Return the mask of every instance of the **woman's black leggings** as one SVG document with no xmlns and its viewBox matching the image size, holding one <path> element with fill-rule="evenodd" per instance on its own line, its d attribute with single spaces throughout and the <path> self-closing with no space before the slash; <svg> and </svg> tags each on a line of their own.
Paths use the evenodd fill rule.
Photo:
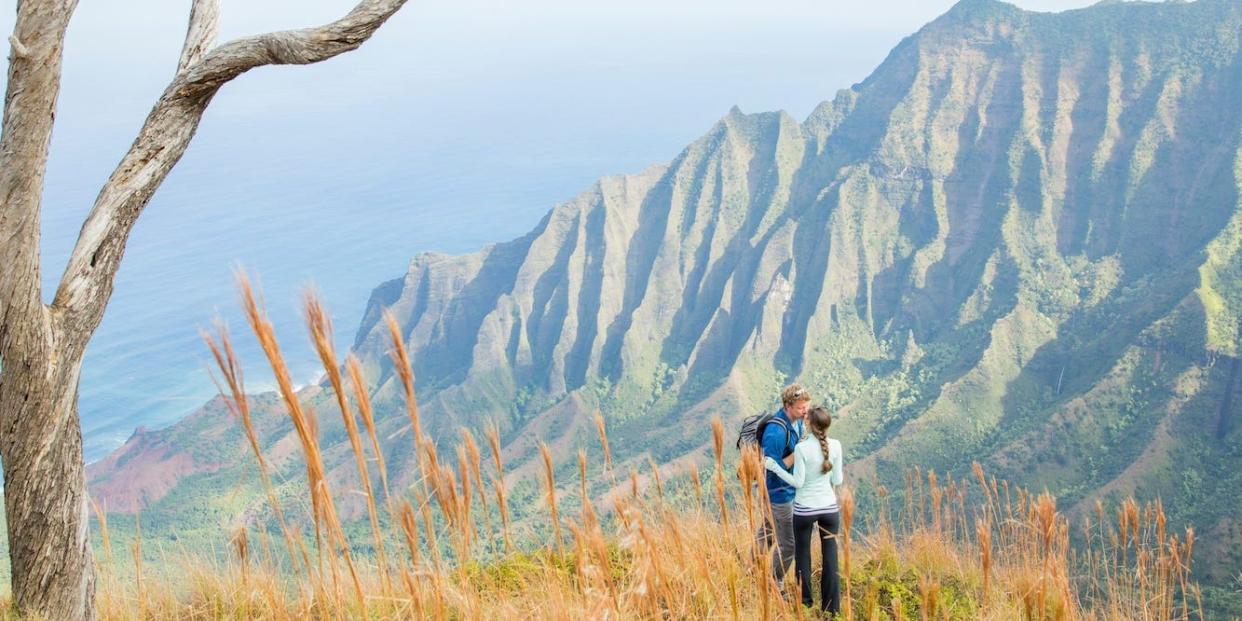
<svg viewBox="0 0 1242 621">
<path fill-rule="evenodd" d="M 839 531 L 840 521 L 838 512 L 804 516 L 795 514 L 792 519 L 795 538 L 795 554 L 796 572 L 800 583 L 802 603 L 807 606 L 813 605 L 811 590 L 811 545 L 813 532 L 818 530 L 823 560 L 823 571 L 821 577 L 821 607 L 832 613 L 839 613 L 840 605 L 840 588 L 838 572 L 838 558 L 836 537 Z"/>
</svg>

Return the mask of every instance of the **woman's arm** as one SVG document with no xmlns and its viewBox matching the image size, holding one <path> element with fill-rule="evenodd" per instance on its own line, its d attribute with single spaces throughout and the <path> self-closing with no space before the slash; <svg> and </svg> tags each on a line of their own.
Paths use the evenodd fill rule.
<svg viewBox="0 0 1242 621">
<path fill-rule="evenodd" d="M 791 485 L 796 488 L 800 488 L 805 484 L 808 466 L 806 452 L 800 445 L 794 450 L 795 458 Z"/>
<path fill-rule="evenodd" d="M 832 460 L 831 481 L 834 487 L 842 484 L 844 479 L 843 474 L 843 449 L 839 441 L 836 441 L 836 451 L 830 451 Z"/>
<path fill-rule="evenodd" d="M 765 469 L 773 473 L 787 483 L 796 487 L 793 476 L 778 462 L 769 456 L 765 456 L 764 462 Z"/>
</svg>

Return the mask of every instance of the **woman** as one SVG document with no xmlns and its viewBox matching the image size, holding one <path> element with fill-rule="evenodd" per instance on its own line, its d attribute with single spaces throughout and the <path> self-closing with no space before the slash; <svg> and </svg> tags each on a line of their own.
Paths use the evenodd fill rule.
<svg viewBox="0 0 1242 621">
<path fill-rule="evenodd" d="M 839 613 L 840 595 L 836 538 L 840 524 L 839 510 L 834 487 L 843 484 L 843 454 L 840 441 L 826 437 L 832 420 L 827 408 L 816 406 L 808 414 L 810 434 L 795 446 L 792 474 L 770 457 L 765 458 L 765 467 L 796 488 L 793 507 L 793 526 L 795 538 L 795 568 L 800 583 L 803 604 L 810 607 L 813 603 L 811 593 L 811 560 L 810 549 L 813 531 L 818 531 L 824 565 L 821 580 L 821 607 L 833 615 Z"/>
</svg>

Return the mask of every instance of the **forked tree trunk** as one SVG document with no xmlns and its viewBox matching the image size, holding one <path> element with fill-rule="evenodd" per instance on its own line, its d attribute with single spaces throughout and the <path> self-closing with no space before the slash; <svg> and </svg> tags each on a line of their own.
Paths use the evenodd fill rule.
<svg viewBox="0 0 1242 621">
<path fill-rule="evenodd" d="M 5 502 L 14 604 L 20 613 L 35 613 L 51 619 L 94 619 L 94 570 L 89 545 L 81 433 L 76 408 L 78 370 L 89 331 L 66 329 L 66 310 L 45 306 L 41 295 L 39 260 L 39 209 L 59 84 L 64 34 L 76 0 L 31 1 L 18 2 L 18 16 L 13 32 L 0 147 L 0 457 L 3 461 Z"/>
<path fill-rule="evenodd" d="M 264 65 L 315 63 L 358 48 L 407 0 L 362 0 L 343 18 L 320 27 L 244 37 L 216 47 L 218 0 L 192 0 L 189 25 L 175 77 L 155 105 L 131 147 L 101 190 L 82 228 L 51 305 L 43 303 L 39 259 L 40 205 L 60 79 L 65 31 L 78 0 L 19 0 L 11 50 L 0 143 L 0 442 L 14 603 L 19 614 L 32 614 L 57 621 L 93 620 L 95 574 L 88 534 L 88 508 L 77 402 L 78 382 L 84 349 L 103 316 L 131 229 L 152 196 L 188 147 L 203 113 L 218 89 L 242 73 Z"/>
</svg>

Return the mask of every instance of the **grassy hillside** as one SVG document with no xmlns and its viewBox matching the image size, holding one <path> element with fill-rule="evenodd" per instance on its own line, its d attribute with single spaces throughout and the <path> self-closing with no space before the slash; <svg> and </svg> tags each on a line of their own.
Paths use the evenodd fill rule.
<svg viewBox="0 0 1242 621">
<path fill-rule="evenodd" d="M 397 619 L 515 618 L 568 619 L 594 618 L 813 619 L 825 617 L 781 598 L 765 562 L 752 561 L 751 515 L 739 506 L 729 507 L 730 522 L 724 524 L 708 497 L 682 503 L 650 494 L 625 498 L 616 518 L 601 525 L 589 513 L 566 519 L 566 537 L 560 552 L 553 544 L 480 562 L 446 559 L 440 564 L 421 550 L 416 560 L 394 540 L 390 567 L 381 573 L 372 557 L 353 559 L 358 585 L 340 557 L 334 579 L 330 559 L 318 559 L 326 569 L 289 577 L 281 568 L 289 565 L 278 543 L 253 531 L 235 534 L 229 559 L 217 561 L 174 553 L 166 566 L 119 574 L 105 570 L 100 596 L 101 619 L 342 618 Z M 1185 579 L 1187 537 L 1176 533 L 1159 540 L 1159 515 L 1153 508 L 1135 509 L 1136 525 L 1120 518 L 1129 535 L 1120 535 L 1112 514 L 1089 526 L 1092 547 L 1071 549 L 1066 538 L 1069 526 L 1050 498 L 1021 493 L 972 515 L 955 496 L 959 488 L 924 486 L 923 504 L 913 508 L 927 525 L 910 531 L 873 523 L 843 539 L 843 617 L 853 619 L 1200 619 L 1198 587 Z M 477 546 L 499 535 L 476 523 L 477 533 L 442 530 L 440 537 L 474 537 Z M 796 594 L 794 582 L 783 586 Z"/>
<path fill-rule="evenodd" d="M 459 447 L 457 468 L 441 463 L 434 445 L 425 435 L 411 438 L 420 453 L 418 485 L 393 495 L 368 487 L 364 500 L 374 519 L 371 529 L 341 523 L 337 505 L 351 490 L 334 490 L 315 465 L 323 460 L 311 430 L 299 427 L 308 468 L 303 486 L 317 500 L 288 503 L 271 494 L 265 502 L 276 517 L 273 527 L 241 526 L 216 540 L 228 550 L 169 549 L 143 537 L 140 529 L 119 529 L 100 511 L 97 526 L 102 573 L 98 605 L 102 619 L 501 618 L 665 618 L 825 619 L 821 611 L 801 607 L 792 573 L 782 585 L 772 581 L 768 547 L 757 547 L 753 535 L 766 510 L 761 459 L 755 450 L 726 455 L 724 425 L 716 418 L 710 431 L 714 462 L 708 469 L 684 468 L 665 481 L 659 467 L 621 481 L 611 461 L 611 440 L 603 423 L 597 428 L 599 453 L 578 452 L 577 480 L 561 484 L 546 445 L 541 445 L 543 486 L 539 508 L 544 526 L 519 536 L 509 505 L 515 491 L 508 489 L 498 441 L 489 439 L 490 460 L 467 435 Z M 988 475 L 976 463 L 972 479 L 958 480 L 912 470 L 900 495 L 881 490 L 862 501 L 871 505 L 868 519 L 859 518 L 856 495 L 848 485 L 840 488 L 842 619 L 1205 619 L 1201 589 L 1190 576 L 1196 534 L 1171 532 L 1160 503 L 1141 506 L 1130 498 L 1111 513 L 1098 504 L 1095 514 L 1072 527 L 1049 493 L 1034 494 Z M 363 469 L 383 483 L 387 476 L 382 453 L 367 453 L 361 440 L 373 430 L 364 415 L 362 428 L 350 432 Z M 230 404 L 246 429 L 251 419 L 242 392 Z M 266 457 L 256 450 L 255 460 L 264 478 Z M 822 558 L 815 558 L 815 574 L 822 572 Z"/>
</svg>

